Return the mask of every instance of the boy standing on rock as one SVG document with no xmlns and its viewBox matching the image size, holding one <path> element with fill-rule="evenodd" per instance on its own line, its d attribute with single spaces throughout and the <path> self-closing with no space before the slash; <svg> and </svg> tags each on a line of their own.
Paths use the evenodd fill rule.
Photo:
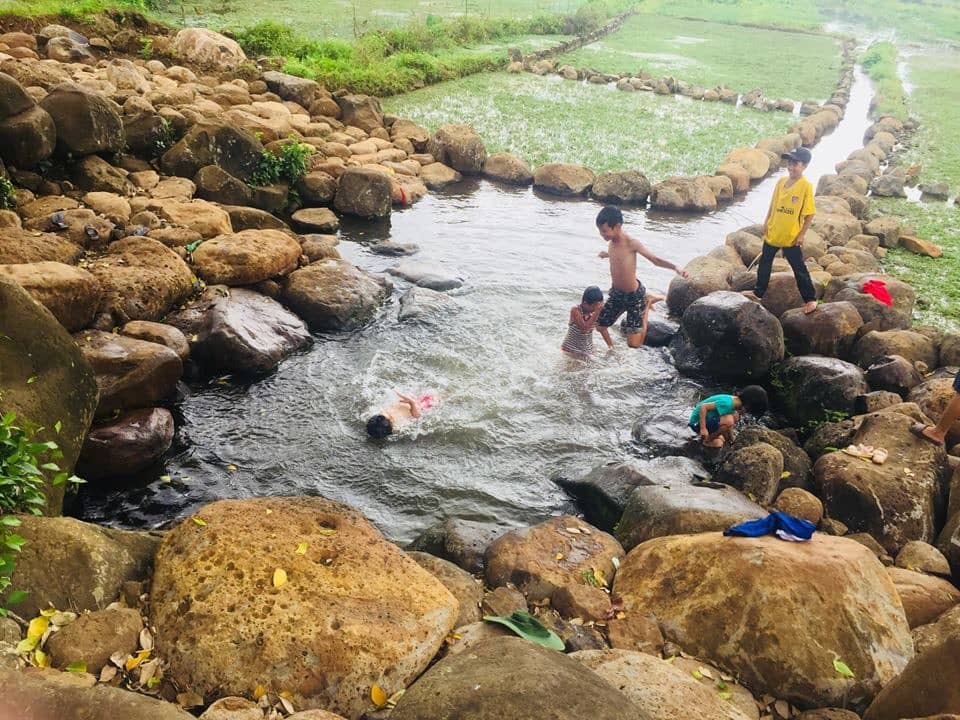
<svg viewBox="0 0 960 720">
<path fill-rule="evenodd" d="M 799 291 L 804 302 L 803 312 L 809 314 L 817 308 L 816 294 L 809 272 L 804 262 L 802 248 L 804 237 L 816 211 L 812 184 L 802 175 L 811 160 L 811 152 L 803 146 L 780 156 L 788 162 L 788 177 L 782 178 L 777 182 L 764 224 L 764 241 L 758 269 L 757 281 L 754 291 L 745 293 L 751 299 L 760 300 L 766 292 L 774 259 L 778 251 L 782 251 L 793 270 Z"/>
<path fill-rule="evenodd" d="M 628 347 L 635 348 L 642 346 L 645 339 L 650 308 L 664 297 L 657 295 L 647 296 L 645 288 L 637 277 L 637 254 L 641 255 L 656 266 L 672 270 L 684 278 L 688 277 L 687 273 L 672 263 L 650 253 L 643 244 L 627 235 L 623 229 L 623 214 L 617 206 L 605 206 L 598 215 L 596 222 L 600 235 L 608 244 L 607 250 L 599 253 L 600 258 L 609 258 L 612 286 L 597 320 L 597 328 L 609 348 L 614 347 L 608 330 L 623 313 L 627 312 L 626 327 Z"/>
</svg>

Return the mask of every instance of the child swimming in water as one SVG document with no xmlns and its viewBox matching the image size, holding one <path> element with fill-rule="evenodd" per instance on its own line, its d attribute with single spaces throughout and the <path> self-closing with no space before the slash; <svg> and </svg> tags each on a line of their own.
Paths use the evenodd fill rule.
<svg viewBox="0 0 960 720">
<path fill-rule="evenodd" d="M 404 427 L 421 417 L 422 413 L 433 408 L 436 403 L 436 397 L 431 393 L 424 393 L 417 399 L 403 394 L 394 389 L 393 392 L 398 396 L 398 401 L 385 407 L 368 419 L 366 426 L 366 431 L 371 438 L 382 439 Z"/>
<path fill-rule="evenodd" d="M 565 352 L 579 358 L 587 358 L 593 353 L 593 332 L 596 326 L 596 321 L 603 306 L 604 298 L 602 291 L 596 286 L 589 286 L 583 293 L 581 303 L 570 309 L 569 321 L 567 334 L 560 348 Z"/>
</svg>

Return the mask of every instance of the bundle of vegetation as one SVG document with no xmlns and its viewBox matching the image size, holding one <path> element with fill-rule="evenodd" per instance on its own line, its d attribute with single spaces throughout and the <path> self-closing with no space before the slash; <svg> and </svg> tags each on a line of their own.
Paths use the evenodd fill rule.
<svg viewBox="0 0 960 720">
<path fill-rule="evenodd" d="M 908 115 L 904 88 L 897 72 L 897 49 L 893 43 L 884 41 L 871 44 L 861 59 L 861 63 L 866 72 L 877 86 L 876 107 L 876 113 L 892 115 L 903 121 Z"/>
</svg>

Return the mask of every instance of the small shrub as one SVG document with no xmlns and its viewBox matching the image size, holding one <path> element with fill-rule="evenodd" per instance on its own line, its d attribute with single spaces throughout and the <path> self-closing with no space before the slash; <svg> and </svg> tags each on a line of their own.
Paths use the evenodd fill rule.
<svg viewBox="0 0 960 720">
<path fill-rule="evenodd" d="M 258 167 L 250 179 L 250 184 L 256 186 L 269 185 L 282 181 L 292 185 L 301 179 L 306 172 L 308 159 L 313 150 L 310 145 L 298 142 L 291 138 L 289 142 L 281 147 L 277 154 L 264 150 L 259 159 Z"/>
<path fill-rule="evenodd" d="M 9 412 L 0 417 L 0 603 L 0 617 L 8 614 L 7 606 L 21 601 L 27 596 L 24 591 L 10 591 L 12 582 L 11 577 L 16 565 L 16 555 L 27 541 L 14 530 L 22 523 L 14 514 L 21 513 L 40 515 L 47 502 L 44 487 L 45 482 L 44 471 L 53 472 L 52 485 L 75 484 L 83 481 L 62 471 L 55 461 L 61 458 L 62 454 L 56 442 L 51 441 L 41 442 L 35 441 L 40 429 L 32 429 L 25 424 L 19 424 L 15 413 Z M 59 433 L 59 421 L 54 428 Z"/>
<path fill-rule="evenodd" d="M 0 209 L 12 209 L 15 205 L 15 189 L 10 180 L 4 177 L 0 177 Z"/>
<path fill-rule="evenodd" d="M 150 60 L 153 56 L 153 39 L 149 37 L 140 39 L 140 50 L 138 51 L 138 55 L 145 60 Z"/>
</svg>

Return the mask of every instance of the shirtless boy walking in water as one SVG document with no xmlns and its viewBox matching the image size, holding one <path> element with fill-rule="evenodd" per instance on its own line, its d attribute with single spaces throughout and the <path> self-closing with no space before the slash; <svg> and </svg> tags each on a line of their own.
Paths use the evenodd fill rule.
<svg viewBox="0 0 960 720">
<path fill-rule="evenodd" d="M 672 263 L 650 253 L 643 244 L 627 235 L 623 228 L 623 214 L 617 206 L 605 206 L 598 215 L 596 222 L 600 235 L 608 244 L 607 250 L 599 253 L 600 258 L 609 258 L 612 286 L 597 321 L 598 330 L 609 348 L 614 347 L 608 330 L 623 313 L 627 312 L 626 327 L 628 347 L 635 348 L 642 346 L 645 340 L 650 306 L 664 298 L 658 295 L 647 296 L 644 286 L 637 278 L 637 254 L 641 255 L 656 266 L 672 270 L 682 277 L 688 277 L 687 273 Z"/>
</svg>

